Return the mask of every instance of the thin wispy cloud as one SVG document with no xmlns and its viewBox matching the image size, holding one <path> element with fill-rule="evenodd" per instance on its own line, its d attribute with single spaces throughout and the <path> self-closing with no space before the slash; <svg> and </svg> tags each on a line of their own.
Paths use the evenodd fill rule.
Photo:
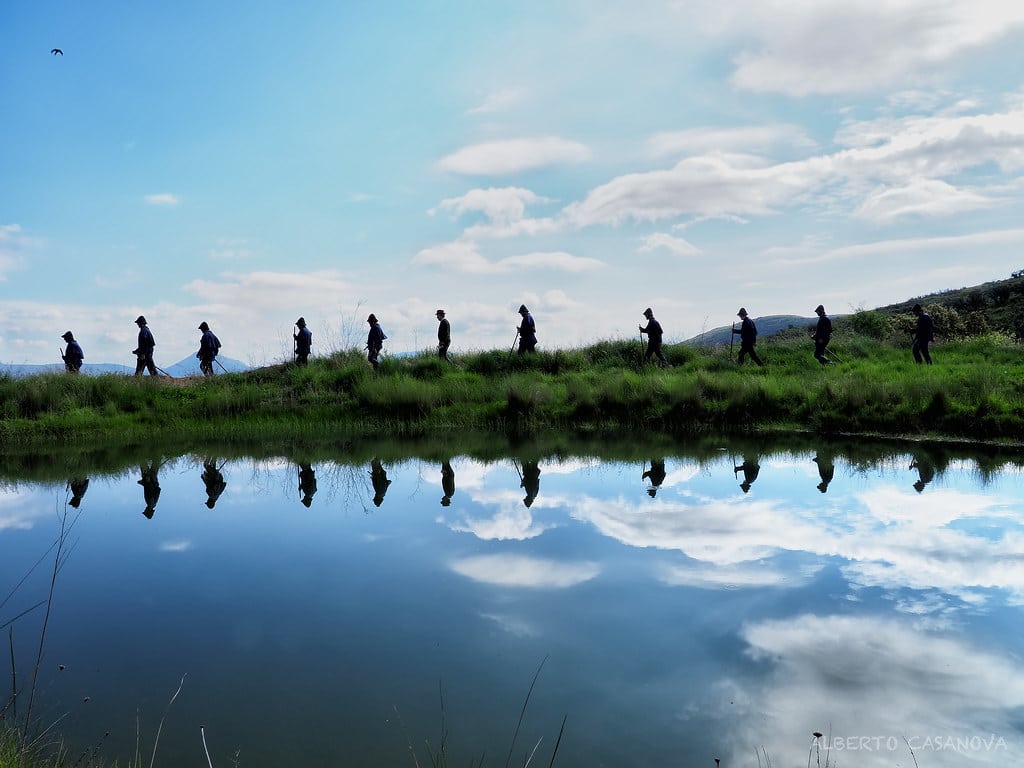
<svg viewBox="0 0 1024 768">
<path fill-rule="evenodd" d="M 546 167 L 584 163 L 592 157 L 588 147 L 581 143 L 556 137 L 530 138 L 486 142 L 467 146 L 442 158 L 438 165 L 442 170 L 460 175 L 481 176 L 505 176 Z"/>
<path fill-rule="evenodd" d="M 148 194 L 144 196 L 144 200 L 147 205 L 161 207 L 166 207 L 177 206 L 180 201 L 178 197 L 171 193 L 156 193 L 154 194 Z"/>
<path fill-rule="evenodd" d="M 524 88 L 503 88 L 488 94 L 478 105 L 466 110 L 467 115 L 477 115 L 504 112 L 521 103 L 525 100 L 528 94 L 528 90 Z"/>
</svg>

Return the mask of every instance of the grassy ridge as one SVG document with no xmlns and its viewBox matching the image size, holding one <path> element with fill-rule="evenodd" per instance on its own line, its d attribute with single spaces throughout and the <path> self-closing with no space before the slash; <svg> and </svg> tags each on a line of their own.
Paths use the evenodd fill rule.
<svg viewBox="0 0 1024 768">
<path fill-rule="evenodd" d="M 737 365 L 726 348 L 701 349 L 679 344 L 666 350 L 672 369 L 641 366 L 638 342 L 608 341 L 578 349 L 547 351 L 521 358 L 500 350 L 467 354 L 451 366 L 428 353 L 406 358 L 385 358 L 375 374 L 358 351 L 351 351 L 312 361 L 308 367 L 275 366 L 208 379 L 157 379 L 116 376 L 81 377 L 48 375 L 19 379 L 0 377 L 0 437 L 7 446 L 103 439 L 126 442 L 187 435 L 191 439 L 299 439 L 328 431 L 338 438 L 380 434 L 419 436 L 464 430 L 511 433 L 556 429 L 590 432 L 628 429 L 687 435 L 758 430 L 806 430 L 822 434 L 859 433 L 1017 441 L 1024 433 L 1024 373 L 1019 346 L 1000 334 L 987 334 L 934 346 L 935 366 L 915 366 L 907 349 L 851 330 L 837 334 L 832 346 L 841 362 L 824 368 L 811 358 L 811 343 L 802 335 L 761 340 L 757 348 L 769 364 L 764 368 Z"/>
</svg>

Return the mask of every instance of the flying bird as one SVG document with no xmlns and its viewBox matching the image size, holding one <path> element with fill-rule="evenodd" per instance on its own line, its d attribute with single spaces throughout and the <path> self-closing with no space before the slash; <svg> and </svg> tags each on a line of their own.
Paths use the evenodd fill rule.
<svg viewBox="0 0 1024 768">
<path fill-rule="evenodd" d="M 60 54 L 59 55 L 63 56 L 63 51 L 59 48 L 55 48 L 51 49 L 51 54 L 56 55 Z"/>
</svg>

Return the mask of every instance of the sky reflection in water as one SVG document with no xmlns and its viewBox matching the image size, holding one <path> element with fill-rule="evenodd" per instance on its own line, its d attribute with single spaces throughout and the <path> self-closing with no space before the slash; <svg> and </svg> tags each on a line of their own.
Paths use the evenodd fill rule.
<svg viewBox="0 0 1024 768">
<path fill-rule="evenodd" d="M 215 766 L 238 756 L 241 765 L 411 765 L 410 742 L 425 763 L 424 739 L 439 744 L 442 692 L 451 755 L 503 763 L 531 677 L 546 657 L 515 754 L 526 754 L 539 738 L 545 766 L 564 714 L 569 718 L 556 766 L 752 764 L 762 746 L 776 765 L 804 762 L 816 730 L 841 765 L 911 765 L 908 741 L 922 766 L 1009 765 L 1022 746 L 1024 665 L 1018 653 L 1024 585 L 1024 481 L 1010 466 L 983 483 L 970 461 L 955 462 L 940 472 L 906 455 L 867 469 L 824 454 L 729 455 L 710 462 L 671 456 L 652 463 L 473 461 L 298 465 L 289 461 L 206 462 L 188 456 L 114 477 L 94 477 L 80 499 L 69 558 L 60 574 L 40 682 L 48 718 L 68 713 L 60 728 L 83 747 L 110 731 L 104 753 L 125 758 L 135 748 L 137 715 L 145 754 L 170 697 L 185 674 L 184 688 L 165 721 L 159 755 L 168 765 L 201 760 L 198 726 L 204 723 Z M 13 586 L 48 549 L 69 492 L 64 486 L 17 483 L 0 492 L 0 583 Z M 38 610 L 13 624 L 19 674 L 31 669 L 41 616 Z M 45 596 L 46 561 L 0 610 L 0 624 Z"/>
</svg>

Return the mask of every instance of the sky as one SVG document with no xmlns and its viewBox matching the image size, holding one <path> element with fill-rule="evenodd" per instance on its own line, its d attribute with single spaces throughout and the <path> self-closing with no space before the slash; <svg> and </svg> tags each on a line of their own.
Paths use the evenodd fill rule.
<svg viewBox="0 0 1024 768">
<path fill-rule="evenodd" d="M 735 321 L 740 305 L 753 315 L 812 315 L 818 302 L 834 315 L 1005 277 L 1024 266 L 1024 5 L 1003 0 L 503 0 L 174 2 L 14 0 L 0 4 L 0 363 L 57 363 L 63 332 L 73 330 L 90 363 L 133 363 L 137 316 L 144 313 L 157 340 L 156 365 L 171 364 L 197 350 L 199 321 L 208 321 L 223 343 L 222 354 L 256 366 L 290 357 L 294 320 L 303 315 L 314 334 L 314 356 L 364 344 L 369 312 L 381 319 L 390 353 L 425 350 L 436 344 L 435 309 L 444 308 L 452 325 L 453 352 L 512 347 L 523 302 L 535 317 L 540 349 L 567 348 L 607 339 L 637 339 L 644 308 L 652 307 L 671 342 Z"/>
</svg>

